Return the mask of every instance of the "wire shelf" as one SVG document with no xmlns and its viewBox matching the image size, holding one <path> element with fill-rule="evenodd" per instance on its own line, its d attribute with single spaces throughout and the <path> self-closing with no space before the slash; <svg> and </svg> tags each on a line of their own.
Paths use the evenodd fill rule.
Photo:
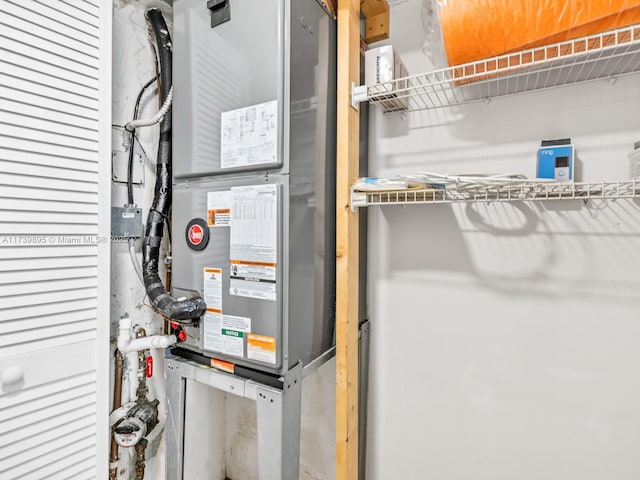
<svg viewBox="0 0 640 480">
<path fill-rule="evenodd" d="M 416 111 L 458 105 L 584 82 L 626 75 L 640 70 L 640 25 L 635 25 L 577 39 L 430 72 L 401 78 L 393 81 L 367 86 L 367 100 L 381 106 L 385 112 Z"/>
<path fill-rule="evenodd" d="M 511 185 L 492 186 L 480 185 L 466 186 L 462 188 L 445 188 L 415 189 L 391 191 L 374 191 L 370 192 L 353 190 L 352 195 L 352 208 L 383 205 L 434 204 L 466 202 L 497 202 L 582 199 L 580 200 L 601 199 L 617 199 L 634 198 L 640 196 L 640 179 L 629 181 L 611 181 L 571 183 L 556 183 L 550 182 L 540 183 L 534 182 Z"/>
</svg>

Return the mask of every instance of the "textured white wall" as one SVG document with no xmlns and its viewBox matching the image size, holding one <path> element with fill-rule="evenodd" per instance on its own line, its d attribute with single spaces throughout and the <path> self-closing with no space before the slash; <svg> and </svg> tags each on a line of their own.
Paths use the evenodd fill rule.
<svg viewBox="0 0 640 480">
<path fill-rule="evenodd" d="M 155 59 L 144 16 L 146 9 L 152 5 L 161 8 L 170 26 L 172 10 L 161 0 L 115 0 L 113 15 L 113 108 L 112 150 L 114 154 L 126 157 L 122 142 L 122 126 L 132 118 L 136 97 L 141 87 L 155 75 Z M 135 274 L 126 244 L 116 243 L 112 245 L 111 311 L 112 315 L 112 336 L 117 335 L 117 322 L 123 315 L 127 315 L 144 327 L 149 335 L 158 333 L 163 324 L 146 303 L 144 288 Z M 164 444 L 162 440 L 164 408 L 163 352 L 154 353 L 154 375 L 149 382 L 149 397 L 161 399 L 159 410 L 161 422 L 149 437 L 150 445 L 147 450 L 148 460 L 144 478 L 154 480 L 164 479 Z M 134 199 L 137 205 L 143 209 L 143 225 L 152 201 L 155 181 L 155 164 L 158 136 L 158 127 L 138 129 L 137 133 L 142 149 L 137 143 L 135 152 L 142 155 L 144 166 L 144 185 L 134 187 Z M 143 98 L 139 118 L 147 118 L 154 115 L 158 108 L 155 88 L 151 85 Z M 130 467 L 135 452 L 131 449 L 121 449 L 120 479 L 135 478 L 135 470 Z M 126 184 L 114 183 L 112 187 L 112 206 L 123 206 L 127 201 Z M 124 389 L 123 402 L 135 399 L 135 375 L 130 383 L 126 375 Z M 126 361 L 134 365 L 138 362 L 136 354 L 129 354 Z"/>
<path fill-rule="evenodd" d="M 435 478 L 439 480 L 485 479 L 630 480 L 640 476 L 640 461 L 636 453 L 640 440 L 640 253 L 640 202 L 614 201 L 482 204 L 370 208 L 368 291 L 372 329 L 368 480 Z M 411 172 L 470 173 L 519 172 L 534 177 L 536 152 L 541 139 L 571 137 L 582 165 L 579 175 L 584 180 L 629 179 L 627 155 L 640 135 L 640 76 L 623 77 L 613 87 L 605 81 L 440 111 L 386 117 L 373 107 L 371 130 L 371 175 L 389 176 Z M 411 74 L 428 69 L 421 47 L 420 0 L 412 0 L 392 8 L 392 38 Z"/>
</svg>

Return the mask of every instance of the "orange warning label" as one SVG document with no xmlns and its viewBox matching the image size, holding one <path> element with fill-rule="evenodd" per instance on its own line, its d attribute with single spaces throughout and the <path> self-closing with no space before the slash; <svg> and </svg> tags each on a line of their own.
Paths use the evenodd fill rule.
<svg viewBox="0 0 640 480">
<path fill-rule="evenodd" d="M 233 374 L 234 372 L 235 366 L 233 363 L 227 362 L 213 358 L 212 358 L 210 364 L 211 362 L 211 367 L 227 372 Z"/>
<path fill-rule="evenodd" d="M 247 334 L 247 358 L 267 363 L 276 364 L 276 339 L 272 337 L 254 334 Z"/>
<path fill-rule="evenodd" d="M 227 208 L 222 209 L 209 209 L 207 217 L 209 226 L 230 226 L 231 209 Z"/>
<path fill-rule="evenodd" d="M 216 313 L 221 314 L 222 312 L 222 310 L 220 309 L 210 308 L 206 308 L 206 311 L 212 313 Z"/>
</svg>

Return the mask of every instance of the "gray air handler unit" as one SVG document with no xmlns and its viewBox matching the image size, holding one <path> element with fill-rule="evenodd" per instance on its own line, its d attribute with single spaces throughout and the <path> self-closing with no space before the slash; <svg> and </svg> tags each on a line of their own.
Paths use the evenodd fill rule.
<svg viewBox="0 0 640 480">
<path fill-rule="evenodd" d="M 335 190 L 336 22 L 317 0 L 174 0 L 173 71 L 174 92 L 173 115 L 172 295 L 177 298 L 200 295 L 208 306 L 205 315 L 191 324 L 172 324 L 176 334 L 184 340 L 173 349 L 167 363 L 168 418 L 166 423 L 168 451 L 177 453 L 167 460 L 167 478 L 183 479 L 185 380 L 190 378 L 218 389 L 257 400 L 258 462 L 260 480 L 298 480 L 299 461 L 300 388 L 302 378 L 331 356 L 334 343 L 335 299 Z"/>
</svg>

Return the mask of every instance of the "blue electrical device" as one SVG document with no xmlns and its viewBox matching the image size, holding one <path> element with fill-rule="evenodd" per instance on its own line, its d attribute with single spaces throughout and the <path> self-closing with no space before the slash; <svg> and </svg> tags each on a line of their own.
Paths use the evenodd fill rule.
<svg viewBox="0 0 640 480">
<path fill-rule="evenodd" d="M 551 179 L 562 182 L 573 181 L 574 173 L 574 149 L 570 139 L 561 139 L 559 140 L 542 140 L 540 148 L 538 152 L 537 169 L 536 178 L 547 179 Z"/>
</svg>

